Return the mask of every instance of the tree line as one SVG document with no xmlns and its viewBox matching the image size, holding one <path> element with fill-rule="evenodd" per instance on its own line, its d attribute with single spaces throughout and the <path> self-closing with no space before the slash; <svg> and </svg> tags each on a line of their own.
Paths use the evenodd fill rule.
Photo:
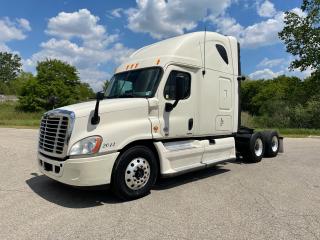
<svg viewBox="0 0 320 240">
<path fill-rule="evenodd" d="M 35 76 L 34 74 L 22 71 L 21 58 L 16 54 L 5 52 L 0 52 L 0 94 L 11 95 L 15 95 L 19 97 L 18 108 L 23 111 L 28 111 L 32 112 L 48 110 L 53 108 L 67 105 L 87 100 L 94 97 L 94 93 L 89 84 L 80 81 L 79 75 L 75 67 L 65 62 L 55 59 L 48 59 L 37 63 Z"/>
<path fill-rule="evenodd" d="M 253 118 L 254 126 L 259 127 L 298 128 L 320 128 L 320 78 L 319 74 L 313 74 L 313 75 L 303 80 L 296 77 L 280 76 L 273 79 L 265 80 L 247 80 L 241 83 L 241 101 L 242 111 L 248 112 Z"/>
</svg>

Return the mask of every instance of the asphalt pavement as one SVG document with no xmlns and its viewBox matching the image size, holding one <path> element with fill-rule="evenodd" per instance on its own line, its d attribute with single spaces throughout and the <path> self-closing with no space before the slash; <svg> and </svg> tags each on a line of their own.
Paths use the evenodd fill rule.
<svg viewBox="0 0 320 240">
<path fill-rule="evenodd" d="M 0 128 L 0 240 L 27 239 L 87 239 L 234 239 L 320 239 L 320 139 L 303 138 L 299 139 L 285 139 L 285 153 L 275 158 L 264 159 L 261 163 L 247 164 L 240 162 L 228 163 L 204 170 L 169 179 L 160 179 L 149 195 L 144 198 L 128 202 L 119 202 L 109 191 L 102 188 L 73 188 L 54 181 L 39 173 L 36 158 L 38 132 L 36 130 Z"/>
</svg>

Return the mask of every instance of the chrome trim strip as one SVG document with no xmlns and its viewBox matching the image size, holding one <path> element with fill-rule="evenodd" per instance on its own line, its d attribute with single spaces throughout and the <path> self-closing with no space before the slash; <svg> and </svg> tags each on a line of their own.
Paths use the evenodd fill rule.
<svg viewBox="0 0 320 240">
<path fill-rule="evenodd" d="M 69 155 L 68 158 L 69 159 L 87 158 L 95 157 L 100 156 L 111 154 L 116 152 L 120 152 L 117 150 L 113 150 L 108 152 L 103 152 L 94 154 L 90 154 L 76 155 Z"/>
</svg>

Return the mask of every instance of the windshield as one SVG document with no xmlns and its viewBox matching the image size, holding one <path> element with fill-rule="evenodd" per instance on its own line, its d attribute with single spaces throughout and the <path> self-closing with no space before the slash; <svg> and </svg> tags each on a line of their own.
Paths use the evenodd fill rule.
<svg viewBox="0 0 320 240">
<path fill-rule="evenodd" d="M 115 74 L 112 78 L 108 87 L 105 93 L 106 98 L 121 98 L 138 97 L 142 98 L 149 97 L 153 97 L 156 91 L 161 75 L 162 71 L 160 67 L 152 67 L 154 68 L 149 68 L 136 70 Z"/>
</svg>

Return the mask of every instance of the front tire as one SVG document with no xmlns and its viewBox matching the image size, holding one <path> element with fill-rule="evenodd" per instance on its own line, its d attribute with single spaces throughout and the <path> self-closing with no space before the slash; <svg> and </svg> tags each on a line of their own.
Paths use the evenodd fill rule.
<svg viewBox="0 0 320 240">
<path fill-rule="evenodd" d="M 157 178 L 158 170 L 158 165 L 154 153 L 150 149 L 145 146 L 135 146 L 128 149 L 122 153 L 115 163 L 113 170 L 111 184 L 112 189 L 116 196 L 124 200 L 130 200 L 139 198 L 144 196 L 149 193 L 151 188 L 154 184 Z"/>
</svg>

